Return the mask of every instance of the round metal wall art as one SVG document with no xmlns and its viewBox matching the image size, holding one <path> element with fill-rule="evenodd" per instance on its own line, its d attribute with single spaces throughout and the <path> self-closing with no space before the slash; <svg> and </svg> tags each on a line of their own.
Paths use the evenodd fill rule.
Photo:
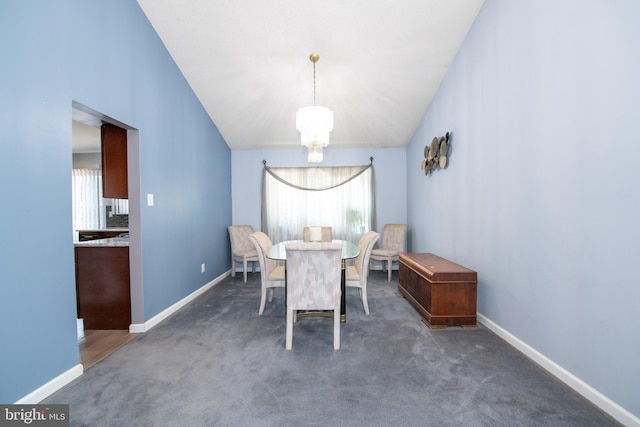
<svg viewBox="0 0 640 427">
<path fill-rule="evenodd" d="M 425 175 L 429 175 L 433 171 L 446 168 L 448 161 L 448 157 L 447 157 L 450 145 L 451 132 L 447 132 L 445 136 L 439 137 L 434 137 L 430 145 L 426 145 L 424 149 L 424 158 L 421 163 L 421 169 L 425 171 Z"/>
</svg>

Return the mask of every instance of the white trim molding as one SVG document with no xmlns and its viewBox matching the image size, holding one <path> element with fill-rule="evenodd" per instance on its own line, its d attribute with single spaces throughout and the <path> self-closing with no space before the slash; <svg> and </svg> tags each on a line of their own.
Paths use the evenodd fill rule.
<svg viewBox="0 0 640 427">
<path fill-rule="evenodd" d="M 640 418 L 639 418 L 606 396 L 547 357 L 527 344 L 480 313 L 477 313 L 478 321 L 499 336 L 536 363 L 607 413 L 619 422 L 628 427 L 640 427 Z"/>
<path fill-rule="evenodd" d="M 84 370 L 82 364 L 77 364 L 72 368 L 51 380 L 32 392 L 15 402 L 15 404 L 37 404 L 52 394 L 70 383 L 82 375 Z"/>
<path fill-rule="evenodd" d="M 149 330 L 195 299 L 230 275 L 231 271 L 230 269 L 224 273 L 187 296 L 164 310 L 142 324 L 131 324 L 129 328 L 129 333 L 143 333 Z"/>
<path fill-rule="evenodd" d="M 37 404 L 49 396 L 70 383 L 82 375 L 84 371 L 82 364 L 78 364 L 71 369 L 58 376 L 22 398 L 15 402 L 15 404 Z M 230 269 L 224 273 L 195 291 L 191 294 L 166 309 L 143 324 L 132 324 L 129 329 L 130 333 L 143 333 L 155 326 L 175 312 L 189 303 L 230 275 Z"/>
</svg>

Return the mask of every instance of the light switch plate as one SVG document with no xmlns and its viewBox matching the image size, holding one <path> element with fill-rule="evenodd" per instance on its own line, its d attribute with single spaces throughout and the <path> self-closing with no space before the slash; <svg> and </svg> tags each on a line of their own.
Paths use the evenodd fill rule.
<svg viewBox="0 0 640 427">
<path fill-rule="evenodd" d="M 154 195 L 149 193 L 148 195 L 147 193 L 147 205 L 150 206 L 154 206 Z"/>
</svg>

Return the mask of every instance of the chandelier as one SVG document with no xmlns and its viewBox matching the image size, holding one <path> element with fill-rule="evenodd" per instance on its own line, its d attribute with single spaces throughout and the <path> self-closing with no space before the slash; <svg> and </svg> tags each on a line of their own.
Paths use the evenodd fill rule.
<svg viewBox="0 0 640 427">
<path fill-rule="evenodd" d="M 319 54 L 313 53 L 308 57 L 313 64 L 313 105 L 300 108 L 296 114 L 296 129 L 301 132 L 301 145 L 308 147 L 308 162 L 318 163 L 323 160 L 322 148 L 329 145 L 330 132 L 333 130 L 333 112 L 328 108 L 316 105 L 316 78 L 315 65 L 319 58 Z"/>
</svg>

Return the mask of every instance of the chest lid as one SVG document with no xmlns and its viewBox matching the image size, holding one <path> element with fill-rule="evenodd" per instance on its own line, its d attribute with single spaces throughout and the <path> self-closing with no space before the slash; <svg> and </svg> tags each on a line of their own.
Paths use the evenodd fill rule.
<svg viewBox="0 0 640 427">
<path fill-rule="evenodd" d="M 404 253 L 399 256 L 399 261 L 431 282 L 477 282 L 477 272 L 445 259 L 430 253 Z"/>
</svg>

